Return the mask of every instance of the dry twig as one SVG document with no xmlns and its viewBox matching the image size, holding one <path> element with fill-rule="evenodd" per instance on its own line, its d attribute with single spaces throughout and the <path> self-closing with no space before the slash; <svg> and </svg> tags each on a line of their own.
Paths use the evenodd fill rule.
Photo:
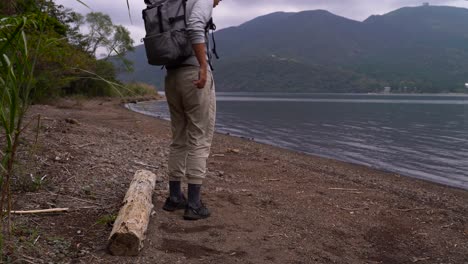
<svg viewBox="0 0 468 264">
<path fill-rule="evenodd" d="M 96 145 L 96 143 L 86 143 L 88 144 L 79 145 L 78 148 L 84 148 L 84 147 Z"/>
<path fill-rule="evenodd" d="M 401 209 L 397 209 L 399 208 L 395 209 L 395 210 L 403 212 L 407 212 L 421 210 L 428 210 L 428 208 L 417 208 Z"/>
<path fill-rule="evenodd" d="M 65 212 L 69 211 L 69 208 L 53 208 L 51 209 L 31 210 L 25 211 L 11 211 L 12 214 L 34 214 L 51 213 L 58 213 Z"/>
<path fill-rule="evenodd" d="M 138 161 L 135 160 L 134 162 L 135 164 L 151 168 L 158 169 L 159 169 L 159 166 L 150 165 L 142 162 Z"/>
<path fill-rule="evenodd" d="M 337 207 L 343 210 L 350 211 L 366 210 L 370 208 L 366 207 L 356 208 L 351 208 Z"/>
<path fill-rule="evenodd" d="M 342 188 L 328 188 L 329 190 L 333 190 L 348 191 L 360 191 L 358 189 L 354 189 Z"/>
</svg>

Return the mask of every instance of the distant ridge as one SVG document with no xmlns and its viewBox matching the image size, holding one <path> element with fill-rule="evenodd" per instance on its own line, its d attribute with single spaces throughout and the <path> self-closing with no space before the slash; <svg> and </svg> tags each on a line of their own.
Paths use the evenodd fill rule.
<svg viewBox="0 0 468 264">
<path fill-rule="evenodd" d="M 218 91 L 262 91 L 285 92 L 380 92 L 385 87 L 392 87 L 392 92 L 421 93 L 466 92 L 465 84 L 468 80 L 468 9 L 443 6 L 404 7 L 384 15 L 371 16 L 362 22 L 338 16 L 324 10 L 305 11 L 296 13 L 278 12 L 259 17 L 235 27 L 227 28 L 216 32 L 218 50 L 222 58 L 214 62 Z M 155 67 L 147 65 L 143 46 L 137 46 L 136 51 L 126 56 L 134 63 L 135 72 L 131 74 L 124 74 L 120 77 L 125 81 L 136 80 L 148 82 L 161 86 L 164 72 Z"/>
</svg>

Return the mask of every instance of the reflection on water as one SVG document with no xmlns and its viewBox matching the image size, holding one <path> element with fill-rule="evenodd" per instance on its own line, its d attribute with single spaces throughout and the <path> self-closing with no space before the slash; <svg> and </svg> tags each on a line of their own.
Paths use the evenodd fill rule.
<svg viewBox="0 0 468 264">
<path fill-rule="evenodd" d="M 468 189 L 468 97 L 452 95 L 385 95 L 280 94 L 227 93 L 218 95 L 217 131 L 252 138 L 257 141 L 299 151 L 332 158 L 396 172 L 402 174 Z M 134 110 L 167 119 L 169 118 L 166 103 L 147 102 L 131 106 Z"/>
</svg>

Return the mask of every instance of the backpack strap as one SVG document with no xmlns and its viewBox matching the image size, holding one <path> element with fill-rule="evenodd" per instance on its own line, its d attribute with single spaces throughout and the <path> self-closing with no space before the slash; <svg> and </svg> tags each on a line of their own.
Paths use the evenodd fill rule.
<svg viewBox="0 0 468 264">
<path fill-rule="evenodd" d="M 213 18 L 210 18 L 210 19 L 207 23 L 205 27 L 205 32 L 208 32 L 210 30 L 216 30 L 216 26 L 213 21 Z"/>
<path fill-rule="evenodd" d="M 189 0 L 183 0 L 184 16 L 184 22 L 186 27 L 188 26 L 186 14 L 187 12 L 187 1 Z"/>
<path fill-rule="evenodd" d="M 170 17 L 169 19 L 169 23 L 172 24 L 173 24 L 179 21 L 183 20 L 185 24 L 186 28 L 187 26 L 186 10 L 187 0 L 182 0 L 182 2 L 177 11 L 177 15 L 180 11 L 182 7 L 184 11 L 182 15 L 174 17 Z"/>
<path fill-rule="evenodd" d="M 214 29 L 211 34 L 213 43 L 213 46 L 212 51 L 216 58 L 217 59 L 219 59 L 220 58 L 217 52 L 216 43 L 214 35 Z"/>
<path fill-rule="evenodd" d="M 160 33 L 163 33 L 164 31 L 162 16 L 162 12 L 161 11 L 162 7 L 161 5 L 157 7 L 157 13 L 159 25 Z"/>
<path fill-rule="evenodd" d="M 215 56 L 216 59 L 220 59 L 219 58 L 216 47 L 216 43 L 214 35 L 214 31 L 216 30 L 216 26 L 213 21 L 213 18 L 211 18 L 208 22 L 205 28 L 205 31 L 207 35 L 209 32 L 209 30 L 212 30 L 211 34 L 212 38 L 213 45 L 212 52 Z M 212 56 L 210 52 L 208 52 L 208 62 L 212 71 L 214 70 L 212 64 Z"/>
</svg>

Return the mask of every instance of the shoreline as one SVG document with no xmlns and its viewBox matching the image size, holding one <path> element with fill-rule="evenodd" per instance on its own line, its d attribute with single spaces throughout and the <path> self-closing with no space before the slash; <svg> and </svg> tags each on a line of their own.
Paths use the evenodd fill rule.
<svg viewBox="0 0 468 264">
<path fill-rule="evenodd" d="M 246 140 L 252 141 L 257 143 L 275 147 L 286 150 L 296 152 L 302 154 L 309 155 L 316 158 L 323 158 L 337 161 L 347 163 L 351 165 L 358 165 L 367 167 L 371 169 L 380 171 L 384 173 L 389 173 L 398 174 L 399 176 L 406 177 L 413 179 L 421 180 L 430 183 L 432 183 L 447 187 L 468 191 L 468 185 L 460 180 L 459 184 L 455 183 L 443 182 L 443 180 L 437 181 L 438 180 L 433 180 L 429 177 L 425 177 L 419 176 L 415 174 L 403 174 L 395 170 L 382 168 L 377 166 L 370 164 L 355 162 L 331 156 L 323 155 L 311 152 L 298 150 L 289 148 L 269 142 L 266 140 L 260 140 L 230 133 L 229 132 L 215 131 L 217 133 L 221 135 L 230 136 Z M 169 120 L 164 118 L 160 115 L 155 114 L 148 111 L 140 111 L 137 109 L 130 107 L 129 104 L 137 104 L 142 101 L 135 103 L 125 103 L 123 107 L 130 111 L 147 116 L 163 121 L 171 122 Z M 165 101 L 165 98 L 161 98 L 158 100 L 148 100 L 144 102 L 158 102 Z"/>
<path fill-rule="evenodd" d="M 36 245 L 32 248 L 25 244 L 18 253 L 36 258 L 34 263 L 136 263 L 177 263 L 351 263 L 464 263 L 468 249 L 468 192 L 357 165 L 295 152 L 268 145 L 216 133 L 208 166 L 209 171 L 203 189 L 203 198 L 214 215 L 205 221 L 189 222 L 182 220 L 182 212 L 168 213 L 160 209 L 167 195 L 167 163 L 168 147 L 171 136 L 169 122 L 160 120 L 128 110 L 114 100 L 93 100 L 80 103 L 64 102 L 56 106 L 36 105 L 30 109 L 29 119 L 40 113 L 44 119 L 39 135 L 40 151 L 34 160 L 38 175 L 48 174 L 46 182 L 36 191 L 15 193 L 13 209 L 20 210 L 68 207 L 73 209 L 65 214 L 34 216 L 15 216 L 16 224 L 38 231 L 24 236 L 27 244 L 30 238 Z M 111 228 L 109 217 L 117 213 L 134 172 L 139 169 L 149 169 L 158 176 L 157 186 L 153 197 L 154 209 L 143 250 L 137 258 L 113 257 L 108 254 L 105 247 Z M 35 133 L 29 133 L 29 138 L 34 139 Z M 77 121 L 72 123 L 65 121 L 70 118 Z"/>
<path fill-rule="evenodd" d="M 290 92 L 261 92 L 235 91 L 231 92 L 227 91 L 220 91 L 217 93 L 224 94 L 238 94 L 236 93 L 243 94 L 278 94 L 285 95 L 283 94 L 300 95 L 358 95 L 381 96 L 438 96 L 442 97 L 447 96 L 464 97 L 468 97 L 468 93 L 324 93 Z"/>
</svg>

